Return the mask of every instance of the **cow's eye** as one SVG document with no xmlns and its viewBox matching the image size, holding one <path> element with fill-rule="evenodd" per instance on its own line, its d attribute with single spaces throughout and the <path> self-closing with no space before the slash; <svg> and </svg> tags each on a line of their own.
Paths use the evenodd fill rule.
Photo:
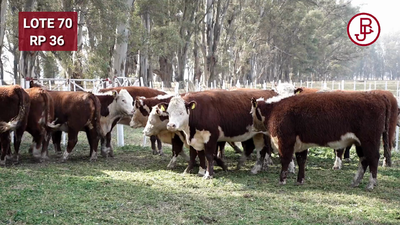
<svg viewBox="0 0 400 225">
<path fill-rule="evenodd" d="M 181 112 L 178 114 L 183 115 L 183 113 Z"/>
<path fill-rule="evenodd" d="M 121 101 L 124 103 L 126 103 L 126 101 L 124 100 Z"/>
</svg>

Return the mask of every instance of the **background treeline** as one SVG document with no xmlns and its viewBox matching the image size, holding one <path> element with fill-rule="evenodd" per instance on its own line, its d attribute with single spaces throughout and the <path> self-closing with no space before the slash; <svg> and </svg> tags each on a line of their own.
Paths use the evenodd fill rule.
<svg viewBox="0 0 400 225">
<path fill-rule="evenodd" d="M 236 82 L 281 80 L 329 80 L 358 78 L 363 79 L 397 79 L 399 75 L 400 50 L 398 34 L 380 37 L 378 42 L 369 47 L 358 47 L 349 40 L 346 31 L 347 21 L 360 10 L 351 5 L 350 1 L 314 0 L 178 0 L 1 0 L 1 23 L 0 42 L 2 51 L 0 63 L 2 80 L 10 76 L 18 81 L 22 77 L 33 77 L 104 78 L 117 76 L 142 77 L 146 85 L 154 79 L 164 82 L 166 87 L 170 85 L 171 81 L 198 80 L 206 84 L 215 80 L 219 84 L 224 80 Z M 18 52 L 18 15 L 19 11 L 78 11 L 78 52 Z"/>
</svg>

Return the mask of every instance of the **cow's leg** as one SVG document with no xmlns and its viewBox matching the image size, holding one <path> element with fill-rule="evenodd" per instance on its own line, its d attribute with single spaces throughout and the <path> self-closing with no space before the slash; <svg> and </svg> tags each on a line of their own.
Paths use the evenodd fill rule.
<svg viewBox="0 0 400 225">
<path fill-rule="evenodd" d="M 187 167 L 184 171 L 184 175 L 186 173 L 191 173 L 192 170 L 195 164 L 195 160 L 197 156 L 197 151 L 192 147 L 191 146 L 189 152 L 190 150 L 189 156 L 190 154 L 190 159 Z M 203 176 L 205 173 L 205 172 L 201 175 Z M 201 169 L 201 168 L 202 167 L 198 168 Z M 200 169 L 199 172 L 200 174 Z"/>
<path fill-rule="evenodd" d="M 47 130 L 43 136 L 42 149 L 42 154 L 41 159 L 44 160 L 48 159 L 48 148 L 51 136 L 51 131 Z"/>
<path fill-rule="evenodd" d="M 219 166 L 225 171 L 229 170 L 228 169 L 223 159 L 224 155 L 223 150 L 224 152 L 224 147 L 226 142 L 218 142 L 217 145 L 217 149 L 216 147 L 215 152 L 214 159 L 218 166 Z M 218 157 L 218 152 L 219 154 L 222 150 L 222 154 L 221 152 L 220 157 Z"/>
<path fill-rule="evenodd" d="M 107 133 L 105 137 L 101 137 L 101 155 L 104 157 L 108 157 L 106 156 L 113 157 L 114 157 L 113 150 L 111 143 L 111 131 Z"/>
<path fill-rule="evenodd" d="M 98 134 L 96 130 L 97 129 L 92 129 L 86 128 L 86 133 L 90 148 L 90 161 L 96 161 L 97 159 L 97 150 L 99 139 Z"/>
<path fill-rule="evenodd" d="M 217 151 L 216 154 L 218 158 L 223 159 L 224 159 L 224 153 L 225 143 L 227 142 L 218 142 L 217 146 L 218 144 L 218 146 L 216 150 Z"/>
<path fill-rule="evenodd" d="M 156 136 L 156 139 L 158 151 L 160 155 L 164 155 L 162 147 L 162 143 L 160 139 Z"/>
<path fill-rule="evenodd" d="M 344 161 L 346 162 L 350 162 L 350 150 L 352 146 L 347 146 L 349 147 L 346 147 L 344 154 Z"/>
<path fill-rule="evenodd" d="M 236 142 L 228 142 L 229 145 L 234 149 L 235 153 L 243 154 L 241 153 L 243 153 L 239 147 L 234 143 Z"/>
<path fill-rule="evenodd" d="M 78 140 L 78 132 L 71 129 L 69 129 L 68 134 L 68 140 L 67 149 L 64 151 L 61 162 L 66 162 L 67 159 L 70 154 L 75 146 Z"/>
<path fill-rule="evenodd" d="M 10 144 L 10 136 L 9 138 L 10 132 L 5 132 L 1 134 L 0 133 L 1 143 L 1 151 L 0 162 L 0 166 L 5 166 L 6 164 L 6 157 L 8 150 L 9 152 Z"/>
<path fill-rule="evenodd" d="M 368 160 L 369 162 L 370 173 L 370 177 L 369 182 L 366 188 L 370 191 L 373 190 L 374 186 L 378 185 L 377 184 L 377 170 L 379 162 L 379 153 L 378 156 Z"/>
<path fill-rule="evenodd" d="M 38 133 L 34 134 L 33 133 L 34 137 L 33 135 L 32 151 L 32 154 L 34 158 L 40 159 L 41 157 L 43 147 L 43 143 L 44 137 Z"/>
<path fill-rule="evenodd" d="M 295 153 L 296 157 L 297 163 L 299 167 L 298 175 L 297 180 L 297 184 L 302 184 L 304 183 L 305 173 L 305 166 L 307 158 L 308 150 L 309 149 L 303 150 L 305 151 Z"/>
<path fill-rule="evenodd" d="M 157 136 L 153 135 L 149 137 L 151 138 L 150 139 L 152 151 L 153 155 L 159 154 L 158 150 L 156 148 L 156 144 Z"/>
<path fill-rule="evenodd" d="M 214 174 L 214 159 L 215 151 L 217 148 L 217 140 L 211 136 L 209 141 L 205 144 L 205 148 L 204 151 L 207 162 L 207 169 L 206 174 L 202 177 L 205 179 L 212 179 Z"/>
<path fill-rule="evenodd" d="M 166 168 L 168 168 L 172 169 L 173 168 L 176 166 L 177 156 L 183 152 L 183 143 L 180 139 L 178 135 L 175 135 L 172 139 L 172 152 L 173 156 L 170 161 Z"/>
<path fill-rule="evenodd" d="M 286 184 L 286 180 L 288 172 L 289 166 L 289 164 L 293 161 L 294 147 L 295 140 L 290 140 L 289 138 L 286 140 L 279 140 L 278 144 L 279 148 L 279 152 L 281 164 L 280 183 L 281 184 Z"/>
<path fill-rule="evenodd" d="M 358 146 L 356 146 L 356 151 L 359 158 L 359 164 L 357 173 L 356 173 L 352 183 L 352 186 L 355 187 L 359 186 L 360 183 L 368 166 L 368 162 L 365 157 L 363 151 L 362 147 Z"/>
<path fill-rule="evenodd" d="M 253 139 L 249 139 L 243 142 L 242 143 L 243 148 L 243 152 L 241 157 L 237 165 L 237 170 L 239 170 L 244 163 L 254 150 L 255 147 Z"/>
<path fill-rule="evenodd" d="M 62 152 L 61 145 L 61 141 L 62 131 L 56 131 L 52 133 L 52 140 L 54 147 L 56 153 L 61 154 Z"/>
<path fill-rule="evenodd" d="M 256 134 L 258 135 L 254 136 L 252 140 L 253 140 L 255 148 L 257 151 L 257 161 L 256 163 L 251 170 L 252 175 L 253 174 L 256 174 L 262 169 L 266 170 L 268 168 L 268 164 L 264 164 L 264 161 L 268 161 L 268 159 L 270 155 L 271 150 L 269 149 L 270 145 L 270 139 L 265 139 L 264 135 L 260 134 Z M 268 156 L 267 153 L 267 152 L 269 152 Z"/>
<path fill-rule="evenodd" d="M 341 169 L 342 167 L 342 158 L 344 150 L 343 148 L 341 149 L 334 149 L 336 156 L 336 158 L 333 166 L 332 169 L 337 170 Z"/>
<path fill-rule="evenodd" d="M 196 153 L 199 158 L 200 165 L 199 167 L 198 176 L 205 176 L 207 171 L 206 159 L 205 152 L 204 150 L 200 151 L 197 151 L 196 149 Z"/>
<path fill-rule="evenodd" d="M 16 129 L 16 131 L 14 133 L 14 143 L 15 159 L 18 164 L 19 161 L 19 151 L 22 138 L 23 134 L 25 130 L 26 126 L 21 126 L 20 128 Z M 41 144 L 41 143 L 42 142 L 38 143 Z"/>
</svg>

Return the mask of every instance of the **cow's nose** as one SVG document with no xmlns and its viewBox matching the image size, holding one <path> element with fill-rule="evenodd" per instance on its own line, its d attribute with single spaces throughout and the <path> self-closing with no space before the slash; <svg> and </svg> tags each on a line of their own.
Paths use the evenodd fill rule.
<svg viewBox="0 0 400 225">
<path fill-rule="evenodd" d="M 167 129 L 171 131 L 175 131 L 176 129 L 176 125 L 173 123 L 168 123 L 167 125 Z"/>
</svg>

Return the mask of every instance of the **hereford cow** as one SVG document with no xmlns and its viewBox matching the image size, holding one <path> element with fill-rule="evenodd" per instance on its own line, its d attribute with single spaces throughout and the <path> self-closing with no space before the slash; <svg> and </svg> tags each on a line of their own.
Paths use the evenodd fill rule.
<svg viewBox="0 0 400 225">
<path fill-rule="evenodd" d="M 157 135 L 162 142 L 172 144 L 172 148 L 173 156 L 169 164 L 168 163 L 168 168 L 172 168 L 175 166 L 177 157 L 180 154 L 187 157 L 183 150 L 183 144 L 190 149 L 190 160 L 188 160 L 188 165 L 184 172 L 185 173 L 190 173 L 194 167 L 196 157 L 199 156 L 200 167 L 197 175 L 204 176 L 206 172 L 206 167 L 205 156 L 203 151 L 197 151 L 192 147 L 187 145 L 183 131 L 172 132 L 167 129 L 167 125 L 169 121 L 167 112 L 165 112 L 165 105 L 168 102 L 164 102 L 156 105 L 152 107 L 152 110 L 148 116 L 148 120 L 144 129 L 143 132 L 146 136 Z M 223 154 L 225 142 L 218 142 L 217 150 L 215 149 L 217 155 L 214 159 L 220 167 L 222 167 L 224 171 L 228 170 L 223 160 Z"/>
<path fill-rule="evenodd" d="M 212 92 L 203 92 L 189 93 L 183 97 L 177 96 L 171 99 L 167 109 L 169 120 L 167 127 L 169 131 L 183 131 L 187 143 L 198 151 L 205 150 L 207 162 L 207 171 L 204 178 L 212 178 L 214 172 L 213 168 L 214 154 L 218 141 L 242 142 L 253 138 L 254 143 L 258 151 L 264 147 L 264 142 L 263 135 L 258 134 L 253 131 L 252 120 L 249 110 L 251 106 L 249 101 L 253 95 L 268 98 L 277 94 L 272 91 L 214 91 Z"/>
<path fill-rule="evenodd" d="M 32 88 L 26 89 L 31 101 L 27 127 L 26 126 L 26 131 L 31 134 L 33 138 L 33 142 L 30 148 L 34 157 L 43 160 L 48 158 L 48 146 L 51 136 L 52 129 L 57 129 L 60 125 L 54 125 L 54 104 L 53 100 L 49 94 L 44 89 L 37 87 Z"/>
<path fill-rule="evenodd" d="M 399 110 L 394 106 L 398 105 L 395 96 L 391 92 L 383 90 L 372 90 L 371 93 L 373 93 L 384 96 L 391 102 L 391 106 L 390 112 L 391 110 L 389 121 L 389 148 L 384 150 L 384 157 L 382 167 L 391 166 L 391 150 L 393 147 L 395 139 L 395 131 L 398 120 L 399 119 L 398 114 Z M 349 151 L 351 146 L 344 149 L 335 149 L 336 155 L 336 159 L 334 164 L 333 169 L 341 169 L 342 163 L 342 156 L 345 151 L 345 157 L 349 158 Z M 296 94 L 307 94 L 311 93 L 331 91 L 326 89 L 320 90 L 311 88 L 301 87 L 295 89 L 294 92 Z M 345 91 L 341 90 L 337 90 L 333 92 L 360 92 L 356 91 L 349 90 Z"/>
<path fill-rule="evenodd" d="M 102 92 L 106 92 L 114 90 L 118 92 L 122 89 L 126 89 L 132 97 L 134 99 L 137 97 L 135 96 L 153 97 L 160 95 L 165 95 L 166 93 L 165 92 L 150 88 L 146 87 L 130 86 L 126 87 L 117 87 L 101 89 L 99 92 L 102 93 Z M 122 118 L 114 121 L 111 128 L 111 131 L 107 133 L 105 138 L 101 138 L 102 153 L 104 148 L 104 152 L 109 152 L 109 156 L 113 157 L 113 149 L 111 143 L 111 132 L 113 128 L 117 123 L 120 124 L 129 125 L 131 118 L 130 116 L 126 116 Z M 161 149 L 161 142 L 155 136 L 151 136 L 150 139 L 152 144 L 153 152 L 157 151 L 156 150 L 155 143 L 156 141 L 158 145 L 158 149 Z"/>
<path fill-rule="evenodd" d="M 19 157 L 19 150 L 22 136 L 26 128 L 28 120 L 28 116 L 30 108 L 30 101 L 29 96 L 18 84 L 13 86 L 0 86 L 0 105 L 3 109 L 0 115 L 0 135 L 1 149 L 0 166 L 4 166 L 6 162 L 6 156 L 9 151 L 10 143 L 10 132 L 14 130 L 14 144 L 16 160 L 18 163 Z"/>
<path fill-rule="evenodd" d="M 101 127 L 101 117 L 100 113 L 101 107 L 99 100 L 94 94 L 86 92 L 55 91 L 48 91 L 54 102 L 54 115 L 56 123 L 60 125 L 53 134 L 53 142 L 56 152 L 61 152 L 61 148 L 60 144 L 62 131 L 67 132 L 68 134 L 68 142 L 66 151 L 64 151 L 62 158 L 62 162 L 65 162 L 75 146 L 78 140 L 78 135 L 79 131 L 84 131 L 86 132 L 90 147 L 90 161 L 97 160 L 97 150 L 99 138 L 105 136 Z"/>
<path fill-rule="evenodd" d="M 372 190 L 376 184 L 380 141 L 382 135 L 384 142 L 384 148 L 388 148 L 389 136 L 389 122 L 391 110 L 391 102 L 384 96 L 368 92 L 360 93 L 332 92 L 297 95 L 284 98 L 275 97 L 265 101 L 252 99 L 252 113 L 255 130 L 264 132 L 271 136 L 271 142 L 274 149 L 278 151 L 281 161 L 280 183 L 285 185 L 288 166 L 295 152 L 299 169 L 297 181 L 300 185 L 304 183 L 305 164 L 307 157 L 307 148 L 314 146 L 325 146 L 337 149 L 346 147 L 355 144 L 357 153 L 360 159 L 359 169 L 353 181 L 353 186 L 358 186 L 368 166 L 371 173 L 367 189 Z"/>
</svg>

